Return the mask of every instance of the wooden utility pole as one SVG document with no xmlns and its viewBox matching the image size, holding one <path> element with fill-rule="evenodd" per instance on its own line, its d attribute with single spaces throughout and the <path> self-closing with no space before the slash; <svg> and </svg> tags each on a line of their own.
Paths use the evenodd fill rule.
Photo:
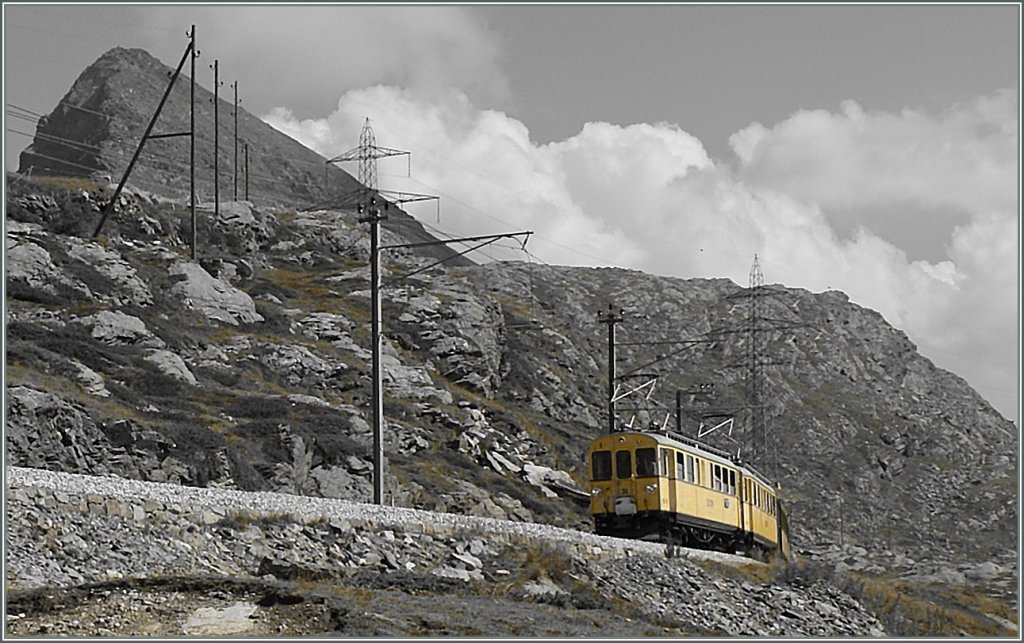
<svg viewBox="0 0 1024 643">
<path fill-rule="evenodd" d="M 607 314 L 598 313 L 598 322 L 608 325 L 608 391 L 607 395 L 608 415 L 608 433 L 615 433 L 615 401 L 616 379 L 615 324 L 622 322 L 624 310 L 620 308 L 616 314 L 613 305 L 609 302 Z"/>
<path fill-rule="evenodd" d="M 245 200 L 249 202 L 249 145 L 247 142 L 244 146 L 244 170 L 245 174 L 244 189 Z"/>
<path fill-rule="evenodd" d="M 238 80 L 233 82 L 234 98 L 234 146 L 233 179 L 233 200 L 238 201 L 238 102 Z"/>
<path fill-rule="evenodd" d="M 195 80 L 195 60 L 200 54 L 195 48 L 196 27 L 192 24 L 190 35 L 192 51 L 190 69 L 190 129 L 189 133 L 190 139 L 190 207 L 192 240 L 191 247 L 191 259 L 195 261 L 197 253 L 197 225 L 195 205 Z"/>
<path fill-rule="evenodd" d="M 215 122 L 214 135 L 214 180 L 215 202 L 215 218 L 219 220 L 219 96 L 219 68 L 218 70 L 219 61 L 215 60 L 212 66 L 214 73 L 214 117 Z"/>
</svg>

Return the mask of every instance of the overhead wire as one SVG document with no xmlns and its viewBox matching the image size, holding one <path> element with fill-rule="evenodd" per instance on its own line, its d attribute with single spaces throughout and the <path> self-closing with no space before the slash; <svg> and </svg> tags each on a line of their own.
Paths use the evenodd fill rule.
<svg viewBox="0 0 1024 643">
<path fill-rule="evenodd" d="M 494 216 L 482 210 L 455 197 L 445 193 L 413 177 L 400 177 L 406 178 L 414 182 L 443 196 L 448 200 L 454 201 L 476 213 L 480 214 L 493 221 L 506 225 L 513 226 L 509 222 Z M 545 243 L 553 245 L 587 258 L 602 262 L 605 262 L 604 258 L 589 254 L 572 247 L 557 242 L 550 239 L 543 235 L 537 235 L 537 238 Z M 519 193 L 499 183 L 495 184 L 517 194 Z"/>
</svg>

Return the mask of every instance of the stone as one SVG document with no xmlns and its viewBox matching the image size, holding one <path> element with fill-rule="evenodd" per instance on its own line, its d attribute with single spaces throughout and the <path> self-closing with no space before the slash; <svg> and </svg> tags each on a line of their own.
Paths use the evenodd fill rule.
<svg viewBox="0 0 1024 643">
<path fill-rule="evenodd" d="M 109 397 L 110 393 L 106 388 L 104 378 L 99 374 L 87 366 L 76 360 L 70 359 L 67 363 L 72 370 L 71 374 L 71 378 L 82 386 L 85 391 L 91 395 L 99 397 Z"/>
<path fill-rule="evenodd" d="M 105 310 L 92 315 L 78 318 L 75 322 L 90 328 L 92 337 L 106 344 L 135 345 L 157 348 L 163 348 L 166 344 L 148 329 L 142 320 L 134 316 L 118 311 Z"/>
<path fill-rule="evenodd" d="M 482 561 L 475 556 L 467 552 L 463 553 L 457 553 L 453 554 L 453 558 L 457 559 L 466 565 L 470 569 L 481 569 L 483 565 Z"/>
<path fill-rule="evenodd" d="M 197 380 L 182 358 L 172 351 L 164 349 L 149 349 L 144 353 L 143 358 L 147 361 L 155 365 L 163 374 L 190 385 L 197 385 Z"/>
<path fill-rule="evenodd" d="M 244 634 L 254 628 L 255 623 L 251 618 L 257 608 L 255 604 L 244 602 L 237 602 L 225 608 L 200 608 L 191 613 L 183 626 L 183 633 L 188 636 L 203 637 L 220 637 Z"/>
<path fill-rule="evenodd" d="M 449 567 L 441 567 L 443 568 L 436 569 L 431 572 L 434 575 L 444 578 L 450 578 L 464 581 L 465 582 L 469 582 L 471 578 L 470 574 L 467 570 Z"/>
<path fill-rule="evenodd" d="M 233 325 L 263 321 L 263 316 L 256 312 L 254 303 L 250 296 L 226 282 L 212 276 L 197 263 L 177 261 L 169 268 L 169 275 L 181 278 L 171 286 L 170 293 L 180 299 L 186 307 L 195 310 L 210 319 Z"/>
</svg>

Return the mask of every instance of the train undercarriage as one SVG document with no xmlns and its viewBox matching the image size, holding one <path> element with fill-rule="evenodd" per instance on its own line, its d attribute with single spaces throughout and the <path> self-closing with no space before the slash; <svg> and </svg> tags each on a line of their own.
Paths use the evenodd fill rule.
<svg viewBox="0 0 1024 643">
<path fill-rule="evenodd" d="M 595 532 L 599 535 L 666 543 L 670 548 L 683 547 L 744 555 L 764 562 L 775 550 L 774 543 L 764 541 L 753 534 L 730 526 L 689 519 L 685 516 L 660 512 L 642 512 L 632 515 L 595 515 Z"/>
</svg>

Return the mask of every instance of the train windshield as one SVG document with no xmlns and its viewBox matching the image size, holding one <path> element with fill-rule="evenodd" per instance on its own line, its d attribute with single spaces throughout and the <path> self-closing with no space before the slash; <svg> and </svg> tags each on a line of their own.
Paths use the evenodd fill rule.
<svg viewBox="0 0 1024 643">
<path fill-rule="evenodd" d="M 592 479 L 596 481 L 606 481 L 612 478 L 611 451 L 597 451 L 592 454 Z"/>
<path fill-rule="evenodd" d="M 656 453 L 654 448 L 638 448 L 636 451 L 636 461 L 637 477 L 653 477 L 657 476 L 656 459 Z"/>
<path fill-rule="evenodd" d="M 632 474 L 631 467 L 631 453 L 628 451 L 616 451 L 615 458 L 616 474 L 619 479 L 626 479 L 630 478 Z"/>
</svg>

